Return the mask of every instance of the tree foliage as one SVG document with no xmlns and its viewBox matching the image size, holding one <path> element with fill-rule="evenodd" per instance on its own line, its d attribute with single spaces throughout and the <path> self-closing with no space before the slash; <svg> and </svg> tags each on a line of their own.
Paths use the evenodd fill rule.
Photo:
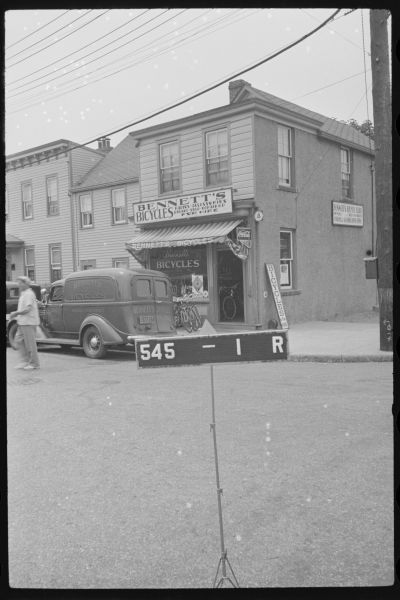
<svg viewBox="0 0 400 600">
<path fill-rule="evenodd" d="M 372 139 L 374 139 L 374 127 L 373 123 L 369 120 L 367 120 L 363 121 L 360 125 L 355 119 L 351 119 L 347 121 L 347 124 L 364 134 Z"/>
</svg>

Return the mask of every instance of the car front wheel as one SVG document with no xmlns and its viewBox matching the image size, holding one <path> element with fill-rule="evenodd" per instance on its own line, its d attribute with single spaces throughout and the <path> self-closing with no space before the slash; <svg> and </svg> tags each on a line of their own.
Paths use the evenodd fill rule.
<svg viewBox="0 0 400 600">
<path fill-rule="evenodd" d="M 82 341 L 83 349 L 87 357 L 94 359 L 99 359 L 104 357 L 106 353 L 106 349 L 101 335 L 98 329 L 93 326 L 89 326 L 84 332 Z"/>
<path fill-rule="evenodd" d="M 8 332 L 8 340 L 11 347 L 16 350 L 17 346 L 15 342 L 15 338 L 18 327 L 18 326 L 17 322 L 13 322 L 9 327 Z"/>
</svg>

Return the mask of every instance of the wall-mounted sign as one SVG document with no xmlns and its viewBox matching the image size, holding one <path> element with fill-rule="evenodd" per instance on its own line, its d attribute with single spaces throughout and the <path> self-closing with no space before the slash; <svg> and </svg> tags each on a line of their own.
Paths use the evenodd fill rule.
<svg viewBox="0 0 400 600">
<path fill-rule="evenodd" d="M 363 225 L 363 206 L 354 204 L 332 201 L 332 224 L 335 225 L 362 227 Z"/>
<path fill-rule="evenodd" d="M 281 324 L 282 329 L 288 329 L 288 324 L 284 308 L 281 297 L 280 291 L 273 264 L 265 264 L 270 283 L 276 307 Z"/>
<path fill-rule="evenodd" d="M 251 248 L 252 242 L 252 235 L 251 228 L 239 227 L 237 227 L 236 232 L 236 237 L 237 241 L 242 243 L 242 244 L 248 248 Z"/>
<path fill-rule="evenodd" d="M 254 214 L 254 218 L 256 222 L 258 222 L 262 221 L 263 217 L 264 216 L 262 211 L 261 210 L 257 210 Z"/>
<path fill-rule="evenodd" d="M 164 199 L 150 202 L 145 202 L 135 203 L 133 206 L 135 224 L 139 225 L 162 222 L 174 221 L 180 219 L 197 218 L 222 214 L 232 213 L 232 191 L 229 187 L 228 189 Z"/>
</svg>

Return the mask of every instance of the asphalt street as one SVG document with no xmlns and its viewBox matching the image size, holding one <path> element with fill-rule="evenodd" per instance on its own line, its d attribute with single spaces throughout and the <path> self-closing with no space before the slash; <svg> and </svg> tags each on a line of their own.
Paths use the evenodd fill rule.
<svg viewBox="0 0 400 600">
<path fill-rule="evenodd" d="M 31 588 L 211 588 L 221 553 L 211 416 L 210 366 L 182 367 L 138 370 L 132 354 L 112 351 L 104 360 L 90 360 L 78 349 L 63 351 L 54 348 L 40 351 L 41 370 L 29 372 L 14 370 L 19 358 L 11 348 L 7 348 L 8 489 L 10 586 Z M 393 506 L 392 363 L 299 363 L 279 362 L 214 366 L 216 425 L 225 540 L 229 560 L 241 587 L 387 586 L 393 584 Z"/>
</svg>

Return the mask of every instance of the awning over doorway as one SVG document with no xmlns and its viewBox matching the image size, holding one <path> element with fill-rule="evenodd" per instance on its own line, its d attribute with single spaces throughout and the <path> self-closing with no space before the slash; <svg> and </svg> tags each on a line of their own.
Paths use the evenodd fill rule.
<svg viewBox="0 0 400 600">
<path fill-rule="evenodd" d="M 17 237 L 8 233 L 6 233 L 6 246 L 10 246 L 17 247 L 22 246 L 24 245 L 24 241 Z"/>
<path fill-rule="evenodd" d="M 143 230 L 137 233 L 133 239 L 126 243 L 126 249 L 139 250 L 154 248 L 180 246 L 187 246 L 214 243 L 221 243 L 225 242 L 229 233 L 240 224 L 241 219 L 237 220 L 185 226 L 180 226 L 164 228 Z"/>
</svg>

